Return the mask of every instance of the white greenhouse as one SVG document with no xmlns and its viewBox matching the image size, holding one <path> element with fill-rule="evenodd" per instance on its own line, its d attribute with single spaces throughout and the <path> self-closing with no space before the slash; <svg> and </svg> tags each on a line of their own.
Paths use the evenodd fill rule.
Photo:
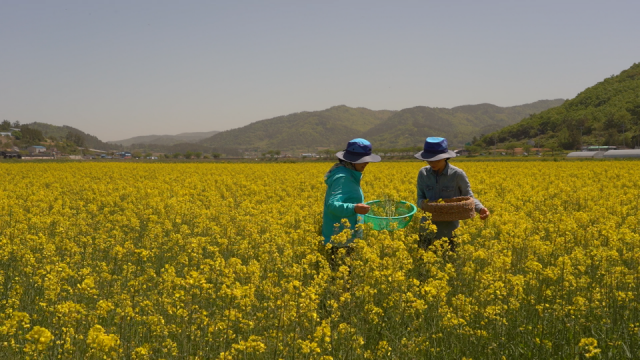
<svg viewBox="0 0 640 360">
<path fill-rule="evenodd" d="M 579 152 L 573 152 L 568 154 L 566 158 L 583 158 L 581 159 L 590 158 L 602 158 L 605 153 L 604 151 L 583 151 Z"/>
<path fill-rule="evenodd" d="M 610 150 L 604 153 L 604 158 L 640 158 L 640 149 L 630 149 L 626 150 Z"/>
</svg>

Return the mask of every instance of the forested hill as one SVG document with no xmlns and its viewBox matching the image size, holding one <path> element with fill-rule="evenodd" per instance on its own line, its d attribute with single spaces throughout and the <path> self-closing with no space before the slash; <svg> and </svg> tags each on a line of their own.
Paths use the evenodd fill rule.
<svg viewBox="0 0 640 360">
<path fill-rule="evenodd" d="M 388 119 L 365 132 L 363 136 L 383 148 L 402 148 L 420 145 L 427 136 L 437 136 L 446 137 L 451 147 L 459 147 L 470 141 L 475 136 L 479 136 L 512 124 L 530 115 L 562 104 L 565 100 L 558 99 L 554 100 L 541 100 L 530 104 L 508 107 L 501 107 L 490 104 L 467 105 L 450 108 L 433 108 L 422 106 L 402 110 L 392 115 Z"/>
<path fill-rule="evenodd" d="M 376 111 L 363 108 L 351 108 L 343 105 L 316 112 L 302 112 L 260 121 L 232 130 L 221 132 L 199 142 L 211 146 L 232 147 L 255 151 L 306 149 L 314 152 L 318 147 L 341 148 L 349 140 L 356 137 L 363 137 L 371 141 L 378 148 L 402 148 L 420 145 L 427 136 L 443 136 L 449 138 L 451 146 L 461 146 L 473 138 L 514 123 L 530 115 L 563 104 L 563 99 L 543 100 L 528 104 L 510 107 L 501 107 L 489 104 L 459 106 L 451 109 L 441 108 L 432 108 L 421 106 L 399 111 Z"/>
<path fill-rule="evenodd" d="M 85 133 L 80 130 L 66 125 L 60 126 L 37 122 L 26 124 L 29 128 L 40 130 L 45 137 L 49 139 L 54 139 L 60 141 L 66 139 L 71 134 L 77 138 L 79 136 L 82 140 L 81 144 L 88 148 L 107 151 L 108 150 L 118 150 L 122 149 L 122 146 L 115 144 L 110 144 L 102 141 L 95 136 Z"/>
<path fill-rule="evenodd" d="M 154 135 L 138 136 L 122 140 L 108 141 L 108 143 L 117 144 L 128 146 L 135 144 L 149 144 L 166 145 L 168 146 L 183 143 L 194 143 L 198 141 L 209 137 L 219 132 L 217 131 L 209 131 L 207 132 L 196 132 L 182 133 L 175 135 Z"/>
<path fill-rule="evenodd" d="M 573 99 L 567 101 L 561 106 L 547 110 L 529 117 L 516 124 L 504 128 L 496 132 L 487 135 L 481 139 L 483 144 L 494 144 L 494 139 L 499 143 L 522 141 L 526 139 L 532 139 L 549 147 L 553 146 L 568 149 L 576 149 L 583 145 L 605 145 L 616 146 L 625 145 L 629 147 L 640 143 L 640 62 L 616 76 L 612 76 L 583 91 Z"/>
<path fill-rule="evenodd" d="M 352 108 L 342 105 L 321 111 L 309 112 L 302 112 L 255 122 L 243 127 L 221 132 L 199 142 L 209 146 L 232 147 L 258 151 L 274 149 L 282 150 L 295 149 L 307 149 L 315 151 L 317 147 L 329 147 L 336 148 L 344 145 L 348 140 L 360 136 L 367 130 L 387 119 L 394 112 L 385 110 L 375 111 L 363 108 Z"/>
</svg>

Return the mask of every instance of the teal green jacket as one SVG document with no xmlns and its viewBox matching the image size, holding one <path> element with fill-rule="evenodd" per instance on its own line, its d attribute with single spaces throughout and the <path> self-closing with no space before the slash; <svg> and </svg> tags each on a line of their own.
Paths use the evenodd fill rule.
<svg viewBox="0 0 640 360">
<path fill-rule="evenodd" d="M 362 221 L 355 211 L 355 205 L 364 202 L 364 196 L 360 186 L 362 175 L 363 173 L 340 166 L 332 170 L 326 177 L 327 190 L 325 195 L 324 204 L 322 234 L 324 238 L 324 243 L 327 244 L 331 241 L 331 236 L 339 233 L 345 228 L 341 224 L 341 219 L 347 219 L 353 231 L 357 223 Z M 353 242 L 355 236 L 355 232 L 353 237 L 349 240 L 347 244 Z"/>
</svg>

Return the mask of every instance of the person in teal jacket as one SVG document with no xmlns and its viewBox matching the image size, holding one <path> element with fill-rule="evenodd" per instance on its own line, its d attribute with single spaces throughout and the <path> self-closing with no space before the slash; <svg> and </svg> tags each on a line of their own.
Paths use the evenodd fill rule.
<svg viewBox="0 0 640 360">
<path fill-rule="evenodd" d="M 334 244 L 340 247 L 350 245 L 356 236 L 355 228 L 359 220 L 357 215 L 369 213 L 369 206 L 364 204 L 364 197 L 360 184 L 364 170 L 369 162 L 378 162 L 382 159 L 378 155 L 372 154 L 372 146 L 368 140 L 357 138 L 348 142 L 346 149 L 335 154 L 339 160 L 325 175 L 325 182 L 327 186 L 324 202 L 322 233 L 325 244 L 330 244 L 332 236 L 338 234 L 344 230 L 342 220 L 347 219 L 353 232 L 353 236 L 344 244 Z"/>
</svg>

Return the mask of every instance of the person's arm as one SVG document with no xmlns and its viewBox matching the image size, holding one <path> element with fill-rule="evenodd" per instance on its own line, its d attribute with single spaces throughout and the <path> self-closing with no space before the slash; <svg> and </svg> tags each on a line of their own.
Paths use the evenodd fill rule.
<svg viewBox="0 0 640 360">
<path fill-rule="evenodd" d="M 330 195 L 327 207 L 329 212 L 336 216 L 344 218 L 354 215 L 356 208 L 356 204 L 344 203 L 343 201 L 345 197 L 343 193 L 343 189 L 345 181 L 345 176 L 338 176 L 333 181 L 330 186 Z"/>
<path fill-rule="evenodd" d="M 427 176 L 423 175 L 422 170 L 420 170 L 418 175 L 417 182 L 417 204 L 420 209 L 424 209 L 423 206 L 423 202 L 428 200 L 426 196 L 426 177 Z"/>
<path fill-rule="evenodd" d="M 479 200 L 475 198 L 471 189 L 470 183 L 465 173 L 462 170 L 461 173 L 457 178 L 458 186 L 462 197 L 463 196 L 468 196 L 473 198 L 475 203 L 475 211 L 480 214 L 481 219 L 486 219 L 489 215 L 489 211 L 482 204 Z"/>
</svg>

